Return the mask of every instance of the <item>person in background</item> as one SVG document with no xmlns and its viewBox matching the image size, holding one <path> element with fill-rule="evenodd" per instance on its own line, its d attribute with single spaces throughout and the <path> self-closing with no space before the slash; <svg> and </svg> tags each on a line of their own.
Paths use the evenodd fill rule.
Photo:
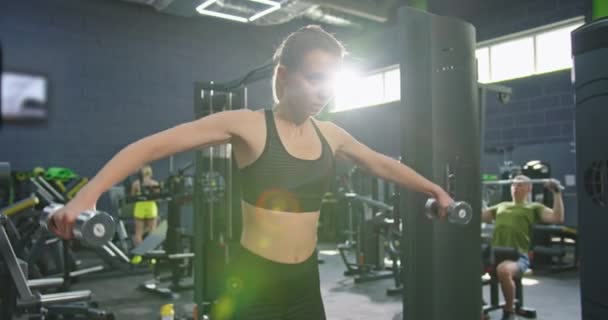
<svg viewBox="0 0 608 320">
<path fill-rule="evenodd" d="M 134 215 L 135 227 L 133 239 L 133 243 L 136 248 L 143 240 L 144 233 L 153 231 L 157 227 L 158 208 L 155 200 L 145 200 L 135 202 L 134 209 Z M 140 169 L 137 179 L 131 183 L 130 194 L 132 196 L 148 195 L 160 192 L 160 186 L 159 182 L 153 179 L 153 172 L 149 164 Z"/>
<path fill-rule="evenodd" d="M 500 203 L 482 210 L 482 221 L 488 223 L 494 222 L 494 231 L 492 241 L 492 247 L 513 247 L 518 249 L 520 258 L 516 261 L 506 260 L 497 265 L 496 270 L 505 300 L 502 320 L 516 319 L 514 311 L 515 283 L 514 278 L 521 277 L 530 265 L 528 254 L 531 243 L 531 232 L 533 225 L 538 223 L 553 224 L 561 224 L 564 220 L 564 207 L 558 180 L 550 179 L 545 186 L 554 193 L 553 207 L 549 208 L 540 203 L 529 201 L 532 185 L 528 176 L 518 175 L 513 180 L 511 187 L 512 201 Z"/>
</svg>

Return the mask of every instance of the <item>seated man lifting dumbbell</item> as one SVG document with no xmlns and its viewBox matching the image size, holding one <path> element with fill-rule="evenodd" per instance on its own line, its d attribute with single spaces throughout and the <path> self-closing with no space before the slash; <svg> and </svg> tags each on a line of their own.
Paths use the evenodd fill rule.
<svg viewBox="0 0 608 320">
<path fill-rule="evenodd" d="M 560 182 L 551 178 L 545 183 L 545 187 L 552 191 L 554 195 L 553 208 L 549 208 L 540 203 L 529 202 L 528 200 L 532 185 L 530 180 L 527 176 L 519 175 L 514 178 L 511 187 L 512 201 L 499 203 L 482 211 L 482 221 L 490 223 L 493 219 L 495 224 L 492 242 L 492 247 L 513 247 L 518 249 L 520 256 L 517 261 L 506 260 L 500 263 L 496 268 L 497 275 L 505 298 L 505 305 L 502 319 L 514 319 L 515 277 L 521 277 L 530 264 L 527 254 L 530 246 L 530 234 L 533 224 L 539 223 L 556 224 L 563 223 L 564 217 L 563 201 L 560 192 Z"/>
</svg>

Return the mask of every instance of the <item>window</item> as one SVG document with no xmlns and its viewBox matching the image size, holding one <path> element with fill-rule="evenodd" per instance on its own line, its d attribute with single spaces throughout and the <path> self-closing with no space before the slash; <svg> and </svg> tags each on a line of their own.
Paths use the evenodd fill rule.
<svg viewBox="0 0 608 320">
<path fill-rule="evenodd" d="M 564 69 L 572 68 L 570 33 L 584 23 L 584 17 L 578 17 L 569 20 L 484 42 L 479 44 L 475 52 L 477 63 L 478 81 L 482 83 L 496 82 Z M 340 77 L 338 82 L 333 112 L 337 112 L 401 100 L 400 73 L 399 66 L 393 66 L 388 68 L 362 76 L 352 73 L 345 73 Z"/>
<path fill-rule="evenodd" d="M 476 50 L 476 55 L 478 71 L 478 82 L 488 82 L 490 79 L 490 68 L 489 51 L 489 47 L 484 47 L 486 48 L 481 48 Z"/>
<path fill-rule="evenodd" d="M 400 69 L 397 67 L 384 73 L 384 98 L 388 101 L 396 101 L 400 100 L 401 96 L 400 75 Z"/>
<path fill-rule="evenodd" d="M 525 38 L 513 40 L 490 46 L 490 56 L 492 57 L 490 65 L 491 71 L 490 75 L 492 81 L 498 81 L 526 76 L 534 73 L 534 42 L 532 37 Z"/>
<path fill-rule="evenodd" d="M 579 17 L 555 24 L 492 40 L 479 44 L 476 53 L 478 68 L 478 81 L 484 83 L 501 81 L 570 68 L 572 67 L 570 33 L 583 24 L 583 18 Z"/>
<path fill-rule="evenodd" d="M 378 71 L 364 76 L 357 75 L 352 72 L 345 72 L 339 77 L 336 89 L 335 105 L 332 111 L 337 112 L 386 103 L 393 101 L 398 101 L 400 98 L 400 74 L 398 66 L 393 66 L 382 71 Z"/>
<path fill-rule="evenodd" d="M 580 24 L 564 27 L 559 29 L 542 33 L 536 36 L 536 65 L 537 73 L 548 72 L 572 67 L 571 52 L 571 32 L 579 26 Z"/>
</svg>

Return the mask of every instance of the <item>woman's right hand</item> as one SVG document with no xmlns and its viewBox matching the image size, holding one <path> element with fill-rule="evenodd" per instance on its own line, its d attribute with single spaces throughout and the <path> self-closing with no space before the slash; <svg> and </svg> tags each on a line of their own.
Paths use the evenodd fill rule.
<svg viewBox="0 0 608 320">
<path fill-rule="evenodd" d="M 50 230 L 59 237 L 65 239 L 72 239 L 74 236 L 72 231 L 76 218 L 83 212 L 87 210 L 95 210 L 95 202 L 87 202 L 80 200 L 77 196 L 56 212 L 52 216 L 48 224 Z"/>
</svg>

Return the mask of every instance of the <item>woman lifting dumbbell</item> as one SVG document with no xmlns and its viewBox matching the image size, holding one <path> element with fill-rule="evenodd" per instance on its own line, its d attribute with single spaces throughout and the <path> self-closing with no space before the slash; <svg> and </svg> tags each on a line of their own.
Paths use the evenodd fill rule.
<svg viewBox="0 0 608 320">
<path fill-rule="evenodd" d="M 138 246 L 143 240 L 143 236 L 144 232 L 153 232 L 157 225 L 158 208 L 156 202 L 153 200 L 143 200 L 135 202 L 134 209 L 133 208 L 135 227 L 133 241 L 134 246 Z M 160 183 L 153 179 L 153 173 L 152 169 L 148 164 L 139 170 L 138 178 L 131 185 L 130 196 L 136 196 L 157 193 L 160 191 Z"/>
<path fill-rule="evenodd" d="M 242 254 L 234 261 L 229 278 L 232 284 L 223 297 L 231 308 L 222 308 L 213 319 L 326 319 L 320 291 L 316 249 L 317 239 L 317 227 L 322 197 L 328 190 L 334 175 L 334 156 L 350 159 L 377 176 L 437 199 L 442 217 L 453 201 L 443 189 L 400 162 L 371 150 L 333 123 L 313 119 L 334 96 L 334 81 L 340 69 L 345 51 L 341 43 L 318 26 L 307 26 L 289 35 L 276 51 L 273 81 L 273 92 L 276 104 L 273 110 L 253 111 L 246 109 L 216 113 L 144 138 L 122 149 L 62 211 L 54 215 L 55 232 L 63 238 L 72 238 L 71 227 L 77 213 L 94 207 L 97 200 L 102 193 L 145 164 L 182 151 L 222 144 L 231 143 L 241 178 L 243 227 L 241 238 Z"/>
</svg>

